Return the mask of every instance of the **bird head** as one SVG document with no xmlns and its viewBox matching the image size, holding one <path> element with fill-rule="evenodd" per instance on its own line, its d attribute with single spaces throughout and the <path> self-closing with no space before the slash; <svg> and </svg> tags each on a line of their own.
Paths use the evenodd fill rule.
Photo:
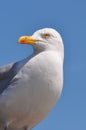
<svg viewBox="0 0 86 130">
<path fill-rule="evenodd" d="M 64 53 L 64 50 L 63 43 L 62 39 L 60 35 L 55 29 L 49 28 L 43 28 L 45 29 L 41 29 L 35 32 L 35 34 L 34 32 L 32 36 L 21 36 L 18 40 L 19 43 L 22 44 L 27 44 L 32 45 L 35 51 L 37 52 L 47 50 L 55 50 L 59 52 Z M 61 55 L 63 55 L 62 53 Z"/>
</svg>

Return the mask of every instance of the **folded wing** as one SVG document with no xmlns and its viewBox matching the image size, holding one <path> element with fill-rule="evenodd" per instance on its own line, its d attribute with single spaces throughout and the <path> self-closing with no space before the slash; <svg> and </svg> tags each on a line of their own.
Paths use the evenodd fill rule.
<svg viewBox="0 0 86 130">
<path fill-rule="evenodd" d="M 0 67 L 0 94 L 7 88 L 10 82 L 17 73 L 16 69 L 18 64 L 19 63 L 12 63 L 7 65 L 6 65 L 2 67 Z"/>
</svg>

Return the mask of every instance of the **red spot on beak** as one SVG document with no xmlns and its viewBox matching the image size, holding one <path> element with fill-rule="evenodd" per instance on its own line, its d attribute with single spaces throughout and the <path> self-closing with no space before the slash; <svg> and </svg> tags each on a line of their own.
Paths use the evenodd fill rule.
<svg viewBox="0 0 86 130">
<path fill-rule="evenodd" d="M 21 40 L 21 44 L 25 44 L 25 40 Z"/>
</svg>

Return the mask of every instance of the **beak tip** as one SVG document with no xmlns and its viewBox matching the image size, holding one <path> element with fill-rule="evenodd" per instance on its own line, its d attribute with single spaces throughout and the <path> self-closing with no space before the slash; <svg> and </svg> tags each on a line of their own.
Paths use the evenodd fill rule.
<svg viewBox="0 0 86 130">
<path fill-rule="evenodd" d="M 25 42 L 25 38 L 24 37 L 20 37 L 18 40 L 19 45 L 20 44 L 24 44 Z"/>
</svg>

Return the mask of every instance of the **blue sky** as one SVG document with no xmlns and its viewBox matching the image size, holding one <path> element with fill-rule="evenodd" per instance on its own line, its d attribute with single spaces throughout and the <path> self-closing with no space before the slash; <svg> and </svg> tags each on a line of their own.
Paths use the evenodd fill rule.
<svg viewBox="0 0 86 130">
<path fill-rule="evenodd" d="M 84 0 L 41 0 L 30 0 L 13 0 L 15 1 L 10 0 L 4 1 L 6 0 L 1 0 L 0 3 L 0 66 L 11 62 L 20 60 L 26 57 L 32 53 L 32 47 L 27 45 L 21 45 L 17 44 L 17 40 L 19 36 L 24 35 L 30 35 L 35 31 L 41 28 L 47 27 L 51 27 L 54 28 L 59 31 L 62 36 L 64 42 L 65 50 L 64 72 L 64 87 L 62 95 L 59 101 L 56 105 L 51 113 L 39 124 L 33 129 L 36 130 L 53 130 L 51 129 L 58 130 L 81 130 L 81 129 L 85 130 L 86 128 L 86 74 L 86 22 L 86 1 Z"/>
</svg>

